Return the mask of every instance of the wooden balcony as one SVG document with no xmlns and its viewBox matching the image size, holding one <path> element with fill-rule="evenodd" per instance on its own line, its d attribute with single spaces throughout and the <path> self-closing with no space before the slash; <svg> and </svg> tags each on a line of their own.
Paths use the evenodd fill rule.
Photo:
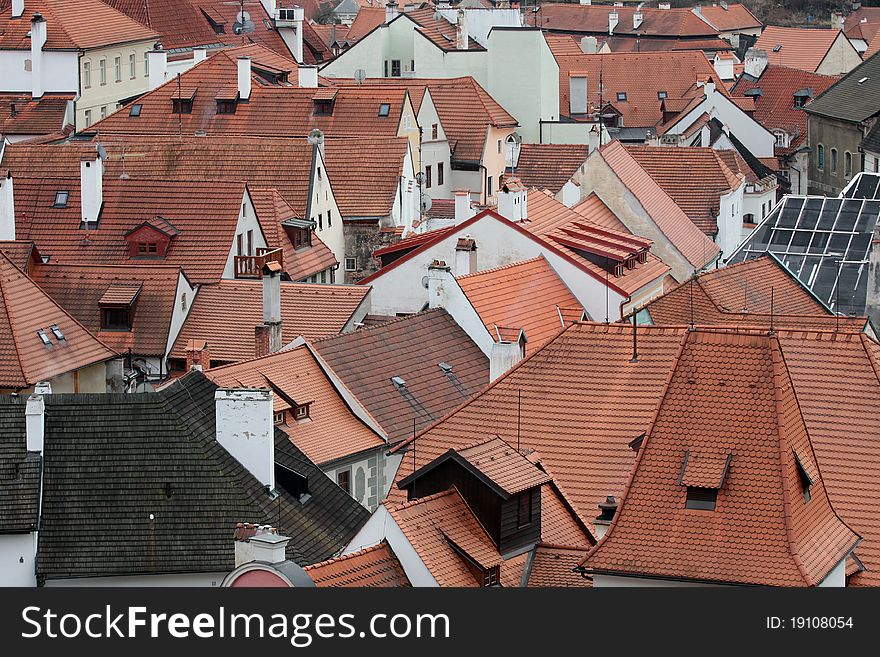
<svg viewBox="0 0 880 657">
<path fill-rule="evenodd" d="M 260 278 L 263 266 L 269 262 L 277 262 L 283 269 L 283 251 L 279 248 L 272 249 L 264 248 L 257 248 L 255 256 L 234 256 L 234 274 L 235 278 Z"/>
</svg>

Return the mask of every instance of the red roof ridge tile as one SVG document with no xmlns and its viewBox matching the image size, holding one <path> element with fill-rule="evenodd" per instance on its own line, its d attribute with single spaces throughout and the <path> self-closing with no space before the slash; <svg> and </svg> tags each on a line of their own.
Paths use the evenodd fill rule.
<svg viewBox="0 0 880 657">
<path fill-rule="evenodd" d="M 343 561 L 356 557 L 362 556 L 385 548 L 388 544 L 386 540 L 384 538 L 374 545 L 362 548 L 354 552 L 343 554 L 326 560 L 316 564 L 307 565 L 303 567 L 303 570 L 307 571 Z"/>
</svg>

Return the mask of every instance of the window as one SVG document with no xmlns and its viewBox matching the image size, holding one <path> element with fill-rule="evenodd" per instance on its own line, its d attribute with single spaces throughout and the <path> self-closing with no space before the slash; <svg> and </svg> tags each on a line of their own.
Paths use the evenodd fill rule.
<svg viewBox="0 0 880 657">
<path fill-rule="evenodd" d="M 391 77 L 401 77 L 401 60 L 391 60 Z"/>
<path fill-rule="evenodd" d="M 703 510 L 714 511 L 716 507 L 717 495 L 717 489 L 703 488 L 687 486 L 686 509 Z"/>
<path fill-rule="evenodd" d="M 817 169 L 821 171 L 824 170 L 825 162 L 825 150 L 823 145 L 819 144 L 817 147 Z"/>
<path fill-rule="evenodd" d="M 618 92 L 617 95 L 617 100 L 620 101 L 625 101 L 627 100 L 627 96 L 626 92 Z"/>
<path fill-rule="evenodd" d="M 24 71 L 29 72 L 33 71 L 32 70 L 32 61 L 29 57 L 24 60 Z"/>
<path fill-rule="evenodd" d="M 106 106 L 101 106 L 100 111 L 100 118 L 102 119 L 106 118 L 107 114 L 107 106 L 105 105 Z"/>
<path fill-rule="evenodd" d="M 388 117 L 390 112 L 390 104 L 384 103 L 380 105 L 378 115 L 380 117 Z"/>
<path fill-rule="evenodd" d="M 410 70 L 413 72 L 415 72 L 415 62 L 414 58 L 411 62 Z"/>
<path fill-rule="evenodd" d="M 389 77 L 388 72 L 388 62 L 386 59 L 383 63 L 383 77 Z"/>
<path fill-rule="evenodd" d="M 493 194 L 493 181 L 492 176 L 487 176 L 487 196 L 492 196 Z"/>
<path fill-rule="evenodd" d="M 667 98 L 669 94 L 665 91 L 658 91 L 657 96 L 658 96 L 658 100 L 663 100 Z"/>
<path fill-rule="evenodd" d="M 57 340 L 61 341 L 65 340 L 65 336 L 58 325 L 51 325 L 50 329 Z"/>
<path fill-rule="evenodd" d="M 320 282 L 323 284 L 327 282 L 326 279 L 326 271 L 321 271 L 320 274 Z"/>
<path fill-rule="evenodd" d="M 311 246 L 310 237 L 311 233 L 310 229 L 306 228 L 298 228 L 294 234 L 294 247 L 297 249 L 304 246 Z"/>
<path fill-rule="evenodd" d="M 101 86 L 106 85 L 107 81 L 106 72 L 106 58 L 99 59 L 99 82 Z"/>
<path fill-rule="evenodd" d="M 130 312 L 128 308 L 101 308 L 101 330 L 117 330 L 130 331 Z"/>
<path fill-rule="evenodd" d="M 518 508 L 518 521 L 517 526 L 520 528 L 527 526 L 532 522 L 532 490 L 519 494 L 517 502 Z"/>
<path fill-rule="evenodd" d="M 499 584 L 500 566 L 494 566 L 489 568 L 484 571 L 483 586 L 486 587 L 495 586 Z"/>
<path fill-rule="evenodd" d="M 234 114 L 236 113 L 237 102 L 235 100 L 227 99 L 217 99 L 216 104 L 216 113 L 225 115 Z"/>
<path fill-rule="evenodd" d="M 142 105 L 140 104 L 133 104 L 130 109 L 129 116 L 132 117 L 139 117 L 141 113 Z"/>
<path fill-rule="evenodd" d="M 122 63 L 121 56 L 116 56 L 114 60 L 115 74 L 115 82 L 121 82 L 122 78 Z"/>
<path fill-rule="evenodd" d="M 129 56 L 129 75 L 130 79 L 136 79 L 136 54 L 132 52 Z"/>
<path fill-rule="evenodd" d="M 777 146 L 785 146 L 784 142 L 785 140 L 785 132 L 778 130 L 774 132 L 775 140 Z"/>
<path fill-rule="evenodd" d="M 327 212 L 327 224 L 328 228 L 332 227 L 331 211 L 329 209 Z"/>
<path fill-rule="evenodd" d="M 831 159 L 830 166 L 832 175 L 837 175 L 837 149 L 832 148 L 830 152 L 830 161 Z"/>
<path fill-rule="evenodd" d="M 350 493 L 350 470 L 343 471 L 337 472 L 337 483 L 346 493 Z"/>
<path fill-rule="evenodd" d="M 247 231 L 247 255 L 252 256 L 254 255 L 254 234 L 252 229 Z"/>
<path fill-rule="evenodd" d="M 56 192 L 55 200 L 53 207 L 58 208 L 62 208 L 66 207 L 68 202 L 69 196 L 69 191 L 65 190 L 60 190 Z"/>
<path fill-rule="evenodd" d="M 443 163 L 437 163 L 437 184 L 442 186 L 444 183 L 444 167 Z"/>
<path fill-rule="evenodd" d="M 84 89 L 87 89 L 91 87 L 91 80 L 90 61 L 83 61 L 83 71 L 82 80 Z"/>
<path fill-rule="evenodd" d="M 91 110 L 85 110 L 84 114 L 84 118 L 86 127 L 90 126 L 92 123 L 92 115 Z"/>
<path fill-rule="evenodd" d="M 749 225 L 754 224 L 756 223 L 754 214 L 748 213 L 750 214 L 745 214 L 743 217 L 743 223 Z"/>
<path fill-rule="evenodd" d="M 284 424 L 285 420 L 285 411 L 279 411 L 274 414 L 274 425 L 280 425 Z"/>
<path fill-rule="evenodd" d="M 149 76 L 149 60 L 148 53 L 144 52 L 144 74 L 145 76 Z"/>
<path fill-rule="evenodd" d="M 846 150 L 844 157 L 844 175 L 849 178 L 852 174 L 852 154 Z"/>
<path fill-rule="evenodd" d="M 137 252 L 138 256 L 148 257 L 157 255 L 158 251 L 158 244 L 155 242 L 138 242 L 137 245 Z"/>
<path fill-rule="evenodd" d="M 187 309 L 187 296 L 185 292 L 184 291 L 181 295 L 181 310 L 186 311 Z"/>
<path fill-rule="evenodd" d="M 193 103 L 192 99 L 186 99 L 172 98 L 172 114 L 188 114 L 192 113 L 192 109 Z"/>
<path fill-rule="evenodd" d="M 438 124 L 434 123 L 431 128 L 432 140 L 437 140 L 438 138 Z"/>
<path fill-rule="evenodd" d="M 344 262 L 345 266 L 345 271 L 356 271 L 357 265 L 356 258 L 351 258 L 347 257 Z"/>
<path fill-rule="evenodd" d="M 317 222 L 318 230 L 322 230 L 323 228 L 323 213 L 319 213 L 317 218 Z"/>
<path fill-rule="evenodd" d="M 317 99 L 313 101 L 314 105 L 314 115 L 323 116 L 327 116 L 332 115 L 333 103 L 331 100 L 323 99 Z"/>
<path fill-rule="evenodd" d="M 432 188 L 432 167 L 428 164 L 425 168 L 425 188 Z"/>
<path fill-rule="evenodd" d="M 497 140 L 497 153 L 500 154 L 502 153 L 502 142 L 501 140 Z"/>
<path fill-rule="evenodd" d="M 42 343 L 46 346 L 51 346 L 51 340 L 43 329 L 37 330 L 37 334 Z"/>
<path fill-rule="evenodd" d="M 239 233 L 236 237 L 236 251 L 238 256 L 244 256 L 244 250 L 243 235 Z"/>
</svg>

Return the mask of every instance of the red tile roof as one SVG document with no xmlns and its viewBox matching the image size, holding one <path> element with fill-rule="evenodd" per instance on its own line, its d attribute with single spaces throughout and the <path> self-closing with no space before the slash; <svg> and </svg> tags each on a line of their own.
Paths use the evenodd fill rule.
<svg viewBox="0 0 880 657">
<path fill-rule="evenodd" d="M 860 331 L 868 324 L 865 317 L 836 317 L 773 256 L 766 256 L 702 273 L 641 307 L 650 315 L 653 324 L 681 326 L 693 323 L 700 326 L 723 326 L 768 327 L 772 325 L 776 327 L 833 330 L 838 326 L 847 331 Z"/>
<path fill-rule="evenodd" d="M 532 19 L 539 21 L 541 29 L 566 32 L 608 34 L 609 22 L 609 13 L 618 13 L 619 21 L 613 32 L 620 34 L 638 34 L 643 37 L 664 36 L 710 36 L 717 35 L 719 30 L 711 26 L 693 13 L 690 8 L 660 9 L 648 7 L 616 7 L 601 5 L 546 4 L 541 6 L 541 11 Z M 637 11 L 643 14 L 643 21 L 637 29 L 633 28 L 633 16 Z"/>
<path fill-rule="evenodd" d="M 550 481 L 550 477 L 509 444 L 499 438 L 493 438 L 458 450 L 454 453 L 491 482 L 508 498 L 523 491 L 540 486 Z"/>
<path fill-rule="evenodd" d="M 814 97 L 820 94 L 837 81 L 838 77 L 825 76 L 793 68 L 769 64 L 757 81 L 743 75 L 738 81 L 731 91 L 736 96 L 741 96 L 751 89 L 760 89 L 761 95 L 754 98 L 755 107 L 753 118 L 770 131 L 780 129 L 793 136 L 791 142 L 787 148 L 776 146 L 775 150 L 778 155 L 788 155 L 806 142 L 808 125 L 806 112 L 801 108 L 794 108 L 794 93 L 804 89 L 811 89 Z"/>
<path fill-rule="evenodd" d="M 598 572 L 732 583 L 787 586 L 817 585 L 855 546 L 861 538 L 834 513 L 776 336 L 701 332 L 688 332 L 644 442 L 622 502 L 608 532 L 582 564 L 591 571 Z M 697 511 L 685 508 L 686 486 L 717 489 L 717 505 L 714 511 Z M 799 463 L 812 481 L 809 501 L 805 501 L 798 471 Z M 694 455 L 697 464 L 707 460 L 707 467 L 690 475 Z M 748 426 L 741 425 L 744 415 L 749 418 Z"/>
<path fill-rule="evenodd" d="M 620 220 L 594 192 L 592 192 L 571 208 L 571 209 L 598 226 L 625 233 L 630 232 Z"/>
<path fill-rule="evenodd" d="M 98 48 L 124 43 L 150 40 L 159 37 L 156 33 L 108 6 L 99 0 L 78 0 L 74 3 L 63 0 L 27 0 L 22 17 L 15 19 L 11 17 L 12 0 L 0 0 L 0 50 L 31 50 L 29 33 L 34 13 L 40 13 L 47 21 L 47 37 L 44 50 L 74 50 Z"/>
<path fill-rule="evenodd" d="M 347 38 L 352 42 L 358 41 L 385 22 L 385 7 L 361 7 L 357 14 L 348 31 Z"/>
<path fill-rule="evenodd" d="M 719 250 L 718 246 L 713 242 L 699 229 L 676 203 L 636 160 L 620 142 L 614 141 L 600 148 L 598 153 L 614 171 L 620 180 L 636 197 L 651 217 L 658 228 L 676 248 L 695 268 L 699 268 L 715 258 Z"/>
<path fill-rule="evenodd" d="M 588 154 L 588 147 L 584 145 L 552 144 L 524 144 L 520 146 L 519 157 L 515 171 L 516 175 L 526 187 L 546 188 L 555 194 L 565 185 L 584 163 Z"/>
<path fill-rule="evenodd" d="M 456 33 L 456 25 L 451 23 L 432 7 L 416 9 L 399 14 L 398 18 L 403 15 L 418 25 L 417 31 L 430 41 L 438 48 L 444 51 L 457 50 Z M 471 37 L 468 40 L 468 51 L 485 51 L 485 49 Z"/>
<path fill-rule="evenodd" d="M 262 281 L 223 280 L 215 284 L 201 286 L 187 318 L 170 354 L 174 358 L 185 358 L 186 342 L 191 339 L 206 340 L 212 360 L 222 364 L 252 359 L 255 352 L 254 327 L 262 323 Z M 369 292 L 369 288 L 364 286 L 332 285 L 281 282 L 281 304 L 283 343 L 287 344 L 298 337 L 315 338 L 337 334 L 349 323 Z"/>
<path fill-rule="evenodd" d="M 731 53 L 733 49 L 730 43 L 720 38 L 714 37 L 701 37 L 667 38 L 657 37 L 645 39 L 631 35 L 616 35 L 605 38 L 605 44 L 611 52 L 618 53 L 631 52 L 699 51 L 703 51 L 709 54 L 713 52 Z"/>
<path fill-rule="evenodd" d="M 313 346 L 320 356 L 376 419 L 393 443 L 412 435 L 414 417 L 417 429 L 427 426 L 479 392 L 489 382 L 489 365 L 486 357 L 445 310 L 429 310 L 414 315 L 315 342 Z M 396 386 L 391 377 L 399 377 L 405 381 L 405 390 Z M 440 368 L 440 362 L 453 366 L 450 375 Z"/>
<path fill-rule="evenodd" d="M 660 146 L 640 146 L 626 145 L 626 151 L 674 201 L 688 216 L 698 228 L 708 235 L 715 235 L 718 231 L 717 219 L 720 208 L 720 197 L 739 187 L 743 181 L 726 163 L 714 148 L 690 147 L 673 148 Z M 700 181 L 699 185 L 694 184 L 695 175 Z"/>
<path fill-rule="evenodd" d="M 525 585 L 529 587 L 591 587 L 593 583 L 574 570 L 588 553 L 589 549 L 538 543 L 530 557 L 530 562 L 526 568 L 527 581 Z"/>
<path fill-rule="evenodd" d="M 700 14 L 703 19 L 720 31 L 743 30 L 753 28 L 763 28 L 763 23 L 743 4 L 714 4 L 700 4 Z"/>
<path fill-rule="evenodd" d="M 0 135 L 43 135 L 61 132 L 72 127 L 64 122 L 68 104 L 73 101 L 74 94 L 44 94 L 41 98 L 34 100 L 29 94 L 13 93 L 1 93 L 0 98 Z"/>
<path fill-rule="evenodd" d="M 17 390 L 28 387 L 36 383 L 113 358 L 117 354 L 101 342 L 57 304 L 0 251 L 0 388 Z M 38 335 L 39 330 L 44 331 L 51 343 L 47 346 Z M 60 340 L 50 329 L 56 325 L 65 338 Z"/>
<path fill-rule="evenodd" d="M 173 312 L 180 300 L 175 297 L 181 269 L 174 265 L 138 263 L 125 265 L 39 264 L 32 268 L 31 276 L 44 292 L 89 330 L 100 338 L 103 343 L 120 353 L 125 353 L 130 348 L 133 354 L 141 356 L 164 356 L 167 350 Z M 105 298 L 108 291 L 120 285 L 137 289 L 137 300 L 131 317 L 132 331 L 101 331 L 101 312 L 99 303 Z M 192 297 L 186 303 L 192 303 Z"/>
<path fill-rule="evenodd" d="M 769 64 L 785 66 L 811 72 L 815 72 L 825 58 L 836 39 L 841 34 L 840 30 L 786 27 L 767 25 L 753 47 L 766 51 Z M 782 46 L 777 51 L 777 46 Z"/>
<path fill-rule="evenodd" d="M 318 587 L 360 587 L 364 588 L 387 587 L 407 587 L 411 586 L 400 562 L 385 540 L 374 546 L 309 566 L 304 569 Z"/>
<path fill-rule="evenodd" d="M 34 240 L 42 254 L 54 262 L 65 264 L 130 264 L 130 258 L 125 236 L 130 230 L 155 217 L 160 217 L 180 231 L 173 238 L 163 262 L 183 267 L 193 283 L 214 282 L 222 276 L 232 247 L 246 185 L 242 182 L 210 183 L 187 181 L 122 180 L 104 175 L 103 186 L 103 207 L 97 229 L 81 230 L 80 178 L 15 178 L 17 235 L 22 239 Z M 67 190 L 69 194 L 67 207 L 53 208 L 58 190 Z"/>
<path fill-rule="evenodd" d="M 524 328 L 527 339 L 527 354 L 539 349 L 563 329 L 559 308 L 580 308 L 580 304 L 544 258 L 540 257 L 533 259 L 458 277 L 457 282 L 489 332 L 494 336 L 494 326 Z"/>
<path fill-rule="evenodd" d="M 329 139 L 325 141 L 325 154 L 327 171 L 342 218 L 369 217 L 386 217 L 391 214 L 402 176 L 407 175 L 411 178 L 414 172 L 405 170 L 404 164 L 409 151 L 409 141 L 404 137 L 381 137 L 373 138 L 364 137 L 355 139 Z"/>
<path fill-rule="evenodd" d="M 298 421 L 289 417 L 284 424 L 278 426 L 303 453 L 319 466 L 386 445 L 386 441 L 356 417 L 334 387 L 307 346 L 303 345 L 290 350 L 286 350 L 264 357 L 206 371 L 206 376 L 222 387 L 247 387 L 270 388 L 276 391 L 274 398 L 275 413 L 291 410 L 287 398 L 299 404 L 310 402 L 308 420 Z M 209 341 L 208 348 L 214 358 L 213 346 Z"/>
<path fill-rule="evenodd" d="M 31 275 L 30 269 L 36 263 L 41 262 L 41 259 L 33 241 L 25 240 L 14 240 L 10 241 L 0 241 L 0 252 L 7 256 L 12 263 L 26 274 Z"/>
<path fill-rule="evenodd" d="M 560 112 L 564 115 L 569 115 L 569 74 L 573 71 L 585 71 L 588 77 L 588 100 L 592 111 L 596 111 L 601 102 L 612 105 L 622 115 L 622 127 L 652 127 L 662 122 L 661 101 L 658 96 L 659 92 L 666 91 L 668 101 L 690 101 L 703 95 L 702 87 L 697 85 L 698 81 L 718 78 L 713 66 L 701 51 L 683 51 L 655 53 L 648 52 L 634 53 L 614 53 L 598 55 L 556 56 L 559 69 Z M 598 81 L 601 73 L 605 91 L 600 100 Z M 626 101 L 617 101 L 617 93 L 626 93 Z M 728 93 L 722 84 L 717 89 L 724 94 Z"/>
</svg>

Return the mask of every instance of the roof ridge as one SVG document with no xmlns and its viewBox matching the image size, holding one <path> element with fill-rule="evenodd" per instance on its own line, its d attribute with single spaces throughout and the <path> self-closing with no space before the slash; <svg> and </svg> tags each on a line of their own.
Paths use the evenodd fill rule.
<svg viewBox="0 0 880 657">
<path fill-rule="evenodd" d="M 429 495 L 402 502 L 394 502 L 387 498 L 383 503 L 389 512 L 393 514 L 405 509 L 424 503 L 447 496 L 454 493 L 461 495 L 454 485 L 448 489 Z"/>
<path fill-rule="evenodd" d="M 308 571 L 320 567 L 345 561 L 354 557 L 362 556 L 386 547 L 391 548 L 384 537 L 377 543 L 371 546 L 366 547 L 350 553 L 344 554 L 316 563 L 304 566 L 303 570 Z"/>
</svg>

